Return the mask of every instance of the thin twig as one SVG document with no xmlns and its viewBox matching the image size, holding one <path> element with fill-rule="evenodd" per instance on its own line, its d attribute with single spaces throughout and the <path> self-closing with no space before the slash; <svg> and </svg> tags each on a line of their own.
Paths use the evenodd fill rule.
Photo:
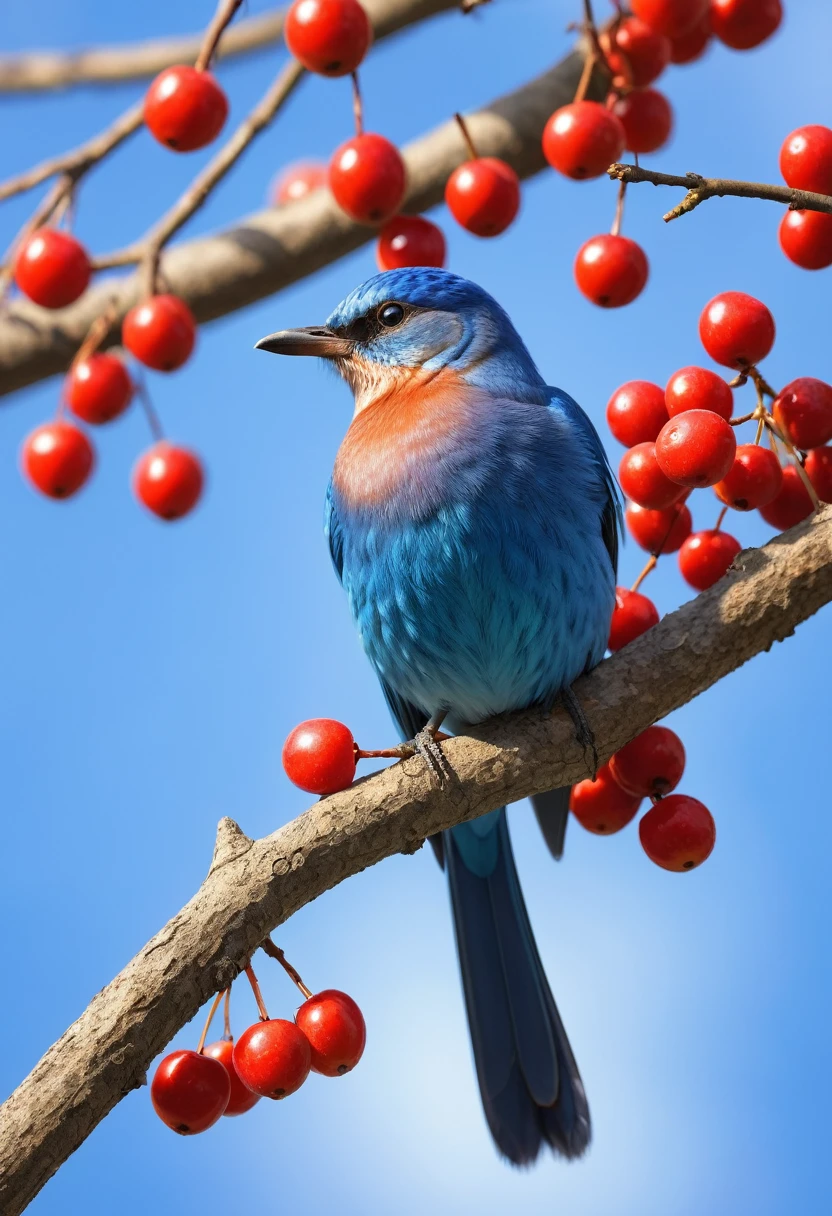
<svg viewBox="0 0 832 1216">
<path fill-rule="evenodd" d="M 307 1000 L 314 994 L 304 983 L 298 971 L 288 962 L 282 949 L 275 944 L 270 937 L 266 937 L 260 946 L 266 954 L 277 961 L 283 968 Z"/>
<path fill-rule="evenodd" d="M 204 71 L 208 69 L 217 50 L 221 38 L 225 30 L 242 4 L 244 0 L 220 0 L 214 17 L 207 30 L 201 47 L 195 63 L 195 68 L 199 71 Z"/>
<path fill-rule="evenodd" d="M 145 294 L 154 294 L 159 260 L 163 247 L 203 205 L 212 191 L 224 178 L 248 146 L 269 124 L 290 95 L 305 73 L 305 69 L 293 59 L 281 72 L 258 104 L 243 121 L 230 138 L 169 210 L 139 242 L 124 249 L 94 260 L 96 270 L 105 266 L 126 265 L 143 262 L 143 286 Z"/>
<path fill-rule="evenodd" d="M 684 188 L 688 192 L 680 203 L 664 215 L 663 219 L 668 222 L 690 212 L 709 198 L 728 196 L 759 199 L 785 204 L 792 210 L 808 210 L 832 214 L 832 196 L 794 189 L 790 187 L 729 179 L 707 178 L 692 172 L 681 176 L 668 174 L 642 168 L 635 165 L 615 163 L 606 171 L 612 179 L 633 184 L 642 182 Z"/>
<path fill-rule="evenodd" d="M 132 106 L 117 118 L 109 127 L 75 149 L 44 161 L 25 172 L 0 184 L 0 201 L 29 190 L 54 176 L 65 173 L 75 184 L 92 167 L 122 143 L 143 124 L 143 101 Z"/>
</svg>

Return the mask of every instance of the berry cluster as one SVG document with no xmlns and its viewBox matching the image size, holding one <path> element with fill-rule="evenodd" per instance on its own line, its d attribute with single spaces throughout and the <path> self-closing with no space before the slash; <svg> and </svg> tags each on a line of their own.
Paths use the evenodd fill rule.
<svg viewBox="0 0 832 1216">
<path fill-rule="evenodd" d="M 137 392 L 122 353 L 104 353 L 99 349 L 109 332 L 113 320 L 105 314 L 94 323 L 66 377 L 56 420 L 38 427 L 24 439 L 21 456 L 22 469 L 35 489 L 54 499 L 70 498 L 88 481 L 95 464 L 94 448 L 86 432 L 64 417 L 64 408 L 86 425 L 102 426 L 124 414 Z M 189 152 L 206 146 L 219 136 L 228 115 L 227 97 L 205 65 L 174 65 L 158 75 L 147 91 L 144 108 L 145 126 L 162 145 L 177 152 Z M 87 250 L 68 230 L 45 225 L 25 236 L 16 253 L 13 276 L 21 292 L 44 309 L 62 309 L 79 299 L 88 287 L 94 267 Z M 189 449 L 166 442 L 141 384 L 138 396 L 146 406 L 156 442 L 140 456 L 133 470 L 132 486 L 137 499 L 160 519 L 171 521 L 190 513 L 201 496 L 204 480 L 201 462 Z M 128 312 L 122 324 L 121 347 L 141 364 L 156 371 L 171 372 L 186 364 L 196 342 L 196 323 L 188 305 L 174 294 L 151 294 Z"/>
<path fill-rule="evenodd" d="M 741 549 L 740 542 L 721 528 L 728 508 L 741 512 L 757 510 L 770 525 L 779 529 L 789 528 L 810 514 L 819 501 L 832 501 L 832 448 L 825 446 L 832 438 L 832 386 L 811 377 L 797 378 L 778 393 L 770 388 L 756 365 L 772 350 L 776 325 L 766 305 L 742 292 L 726 292 L 714 298 L 702 312 L 699 328 L 702 343 L 711 359 L 740 373 L 729 383 L 710 369 L 690 365 L 672 375 L 665 390 L 648 381 L 632 381 L 618 388 L 607 405 L 607 421 L 614 436 L 628 448 L 619 467 L 619 481 L 629 501 L 624 515 L 630 534 L 652 557 L 632 591 L 619 588 L 610 637 L 610 649 L 616 651 L 659 620 L 654 606 L 637 588 L 660 554 L 678 552 L 681 575 L 696 591 L 706 590 L 722 577 Z M 695 533 L 687 500 L 692 490 L 711 486 L 723 506 L 715 527 Z M 758 401 L 752 412 L 733 417 L 733 390 L 749 381 L 755 385 Z M 756 424 L 755 441 L 737 445 L 734 429 L 748 421 Z M 770 446 L 761 446 L 765 434 Z"/>
<path fill-rule="evenodd" d="M 229 1023 L 229 990 L 216 996 L 196 1051 L 178 1049 L 161 1060 L 151 1084 L 151 1099 L 156 1113 L 169 1128 L 184 1136 L 205 1131 L 223 1116 L 237 1116 L 250 1110 L 263 1097 L 280 1100 L 297 1091 L 312 1071 L 328 1077 L 342 1076 L 353 1069 L 363 1054 L 366 1038 L 364 1018 L 354 999 L 332 988 L 313 995 L 276 945 L 267 940 L 263 948 L 280 962 L 305 997 L 293 1020 L 269 1018 L 252 967 L 246 969 L 261 1017 L 234 1042 Z M 225 996 L 225 1029 L 223 1038 L 207 1046 L 205 1042 L 216 1008 Z"/>
<path fill-rule="evenodd" d="M 667 870 L 681 872 L 691 870 L 707 859 L 715 844 L 715 825 L 709 810 L 697 799 L 674 792 L 684 772 L 686 758 L 683 744 L 675 732 L 661 725 L 652 725 L 613 755 L 594 778 L 579 782 L 572 790 L 570 808 L 575 817 L 588 831 L 601 835 L 609 835 L 619 831 L 633 820 L 646 796 L 654 803 L 639 822 L 639 836 L 643 849 L 651 861 Z"/>
<path fill-rule="evenodd" d="M 783 143 L 779 156 L 780 171 L 787 185 L 793 188 L 832 196 L 832 129 L 821 125 L 807 125 L 792 132 Z M 779 225 L 779 243 L 786 257 L 803 269 L 812 270 L 822 269 L 832 265 L 832 214 L 805 210 L 786 210 Z"/>
<path fill-rule="evenodd" d="M 582 180 L 599 177 L 627 150 L 637 155 L 655 152 L 667 143 L 673 128 L 673 110 L 665 95 L 652 86 L 670 64 L 688 64 L 701 57 L 713 36 L 734 49 L 744 50 L 758 45 L 774 32 L 782 19 L 780 0 L 633 0 L 631 16 L 618 15 L 599 35 L 594 29 L 588 30 L 593 47 L 573 102 L 558 109 L 549 119 L 543 133 L 543 152 L 551 167 L 571 179 Z M 574 266 L 575 281 L 583 295 L 601 308 L 618 308 L 638 298 L 649 278 L 649 263 L 641 246 L 621 234 L 624 192 L 623 183 L 611 233 L 594 236 L 579 249 Z M 612 82 L 605 104 L 585 99 L 593 68 L 600 62 Z"/>
</svg>

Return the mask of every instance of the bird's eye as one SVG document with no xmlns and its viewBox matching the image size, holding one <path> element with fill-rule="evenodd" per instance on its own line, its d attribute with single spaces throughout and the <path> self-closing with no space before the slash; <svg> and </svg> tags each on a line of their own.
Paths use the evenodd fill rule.
<svg viewBox="0 0 832 1216">
<path fill-rule="evenodd" d="M 404 318 L 404 309 L 399 303 L 390 303 L 381 307 L 378 314 L 378 320 L 384 327 L 391 328 L 395 327 L 401 323 Z"/>
</svg>

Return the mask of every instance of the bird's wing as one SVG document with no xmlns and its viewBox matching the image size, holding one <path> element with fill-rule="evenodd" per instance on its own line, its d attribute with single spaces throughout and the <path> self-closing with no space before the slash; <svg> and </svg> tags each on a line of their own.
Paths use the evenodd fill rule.
<svg viewBox="0 0 832 1216">
<path fill-rule="evenodd" d="M 343 579 L 343 538 L 341 525 L 334 502 L 332 482 L 330 481 L 326 494 L 324 513 L 324 532 L 328 542 L 332 561 L 339 581 Z"/>
<path fill-rule="evenodd" d="M 586 438 L 601 479 L 607 491 L 607 500 L 602 511 L 601 526 L 603 540 L 609 554 L 614 572 L 617 576 L 619 541 L 622 529 L 622 517 L 620 493 L 601 440 L 591 420 L 581 407 L 564 391 L 554 387 L 549 389 L 550 396 L 549 405 L 567 415 L 571 423 L 581 430 Z"/>
</svg>

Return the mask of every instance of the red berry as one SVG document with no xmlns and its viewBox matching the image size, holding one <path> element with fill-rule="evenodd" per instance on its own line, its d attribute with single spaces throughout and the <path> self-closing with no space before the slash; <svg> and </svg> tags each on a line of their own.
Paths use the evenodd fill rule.
<svg viewBox="0 0 832 1216">
<path fill-rule="evenodd" d="M 311 1048 L 307 1039 L 294 1023 L 283 1019 L 272 1019 L 256 1023 L 244 1031 L 233 1047 L 233 1064 L 244 1085 L 259 1096 L 281 1099 L 295 1092 L 307 1078 L 311 1065 Z"/>
<path fill-rule="evenodd" d="M 592 101 L 579 101 L 562 107 L 555 111 L 546 123 L 542 139 L 544 156 L 552 167 L 568 177 L 579 180 L 597 177 L 604 173 L 611 163 L 619 160 L 625 146 L 625 133 L 620 121 L 613 113 L 600 103 Z"/>
<path fill-rule="evenodd" d="M 819 499 L 824 502 L 832 502 L 832 448 L 824 446 L 813 449 L 807 455 L 804 467 Z"/>
<path fill-rule="evenodd" d="M 444 267 L 446 252 L 446 241 L 441 229 L 430 221 L 418 216 L 397 216 L 388 222 L 381 231 L 377 246 L 377 260 L 380 270 L 384 271 L 402 267 L 421 266 Z"/>
<path fill-rule="evenodd" d="M 666 97 L 658 90 L 647 88 L 633 90 L 617 100 L 613 108 L 624 129 L 627 149 L 637 153 L 651 153 L 662 147 L 670 136 L 673 125 L 673 110 Z"/>
<path fill-rule="evenodd" d="M 708 10 L 698 24 L 686 33 L 671 39 L 671 62 L 677 65 L 684 65 L 698 60 L 711 42 L 712 34 L 710 19 L 710 14 Z"/>
<path fill-rule="evenodd" d="M 742 547 L 736 539 L 723 531 L 707 530 L 690 535 L 679 550 L 679 566 L 683 577 L 688 584 L 698 591 L 705 591 L 716 583 L 727 571 Z"/>
<path fill-rule="evenodd" d="M 832 438 L 832 387 L 821 380 L 811 377 L 803 377 L 793 380 L 781 391 L 771 407 L 777 425 L 799 450 L 808 450 L 823 445 Z"/>
<path fill-rule="evenodd" d="M 653 724 L 612 756 L 610 763 L 611 775 L 625 792 L 639 796 L 660 796 L 670 793 L 677 786 L 683 775 L 685 766 L 685 749 L 679 737 L 669 728 Z"/>
<path fill-rule="evenodd" d="M 632 0 L 631 7 L 634 13 L 652 28 L 670 38 L 674 38 L 687 32 L 702 19 L 708 8 L 709 0 Z"/>
<path fill-rule="evenodd" d="M 140 456 L 134 467 L 132 478 L 134 494 L 152 513 L 167 521 L 174 521 L 188 514 L 199 501 L 204 483 L 204 473 L 198 457 L 189 450 L 163 440 L 156 443 Z"/>
<path fill-rule="evenodd" d="M 499 235 L 509 226 L 516 216 L 520 205 L 520 187 L 517 173 L 505 162 L 497 158 L 485 157 L 465 162 L 452 172 L 446 184 L 445 199 L 451 213 L 460 225 L 477 236 L 488 237 Z"/>
<path fill-rule="evenodd" d="M 307 792 L 322 795 L 336 793 L 349 787 L 353 782 L 356 768 L 355 745 L 352 734 L 345 725 L 333 719 L 320 718 L 305 721 L 296 726 L 285 741 L 282 754 L 283 769 L 293 783 Z"/>
<path fill-rule="evenodd" d="M 192 353 L 196 338 L 196 323 L 190 308 L 179 296 L 161 293 L 133 307 L 124 318 L 122 336 L 125 347 L 138 361 L 155 370 L 162 371 L 176 370 L 186 362 Z"/>
<path fill-rule="evenodd" d="M 150 85 L 145 98 L 144 120 L 152 135 L 163 145 L 178 152 L 188 152 L 207 146 L 218 136 L 224 125 L 228 114 L 228 103 L 226 95 L 211 73 L 185 65 L 176 65 L 163 70 Z"/>
<path fill-rule="evenodd" d="M 813 503 L 800 475 L 794 465 L 787 465 L 782 472 L 782 484 L 777 496 L 769 503 L 760 508 L 760 514 L 769 525 L 781 531 L 791 528 L 809 516 L 813 510 Z"/>
<path fill-rule="evenodd" d="M 709 410 L 688 410 L 671 418 L 656 440 L 655 448 L 657 461 L 663 473 L 673 482 L 691 488 L 699 488 L 713 485 L 727 475 L 733 464 L 737 447 L 734 429 L 720 416 Z"/>
<path fill-rule="evenodd" d="M 580 290 L 585 297 L 600 307 L 615 308 L 629 304 L 641 293 L 648 279 L 649 267 L 646 256 L 640 246 L 629 238 L 608 234 L 602 234 L 587 241 L 578 252 L 574 266 L 575 279 Z"/>
<path fill-rule="evenodd" d="M 661 510 L 644 508 L 634 502 L 627 506 L 625 514 L 626 524 L 632 536 L 641 547 L 652 554 L 664 554 L 676 552 L 692 531 L 692 520 L 690 511 L 686 504 L 678 503 Z"/>
<path fill-rule="evenodd" d="M 617 587 L 615 605 L 611 621 L 608 648 L 612 653 L 616 652 L 640 636 L 650 628 L 657 624 L 660 618 L 657 609 L 651 600 L 640 592 L 631 591 L 623 587 Z"/>
<path fill-rule="evenodd" d="M 230 1098 L 223 1115 L 228 1117 L 240 1115 L 251 1109 L 260 1100 L 258 1095 L 254 1093 L 245 1086 L 237 1073 L 232 1060 L 233 1050 L 233 1039 L 223 1039 L 206 1046 L 203 1054 L 208 1057 L 219 1061 L 225 1069 L 230 1083 Z"/>
<path fill-rule="evenodd" d="M 782 469 L 775 452 L 756 444 L 745 444 L 737 447 L 734 463 L 724 478 L 713 487 L 720 501 L 737 510 L 746 511 L 760 507 L 772 501 L 779 491 L 782 483 Z"/>
<path fill-rule="evenodd" d="M 670 417 L 689 410 L 710 410 L 728 421 L 733 413 L 733 394 L 731 388 L 722 378 L 711 370 L 695 366 L 690 366 L 677 371 L 670 379 L 665 390 L 665 399 L 668 413 Z"/>
<path fill-rule="evenodd" d="M 661 510 L 670 506 L 681 498 L 684 492 L 681 486 L 667 477 L 659 466 L 656 454 L 656 444 L 649 442 L 643 442 L 628 450 L 622 458 L 619 468 L 619 481 L 622 489 L 629 498 L 640 506 L 655 510 Z"/>
<path fill-rule="evenodd" d="M 713 33 L 726 45 L 736 50 L 746 50 L 758 46 L 776 31 L 782 20 L 782 0 L 711 0 L 710 16 Z"/>
<path fill-rule="evenodd" d="M 133 384 L 124 363 L 116 356 L 104 353 L 95 353 L 87 358 L 73 364 L 65 380 L 65 396 L 67 404 L 74 414 L 89 424 L 98 425 L 106 423 L 121 415 L 129 405 L 133 395 Z"/>
<path fill-rule="evenodd" d="M 626 793 L 612 777 L 609 764 L 605 764 L 599 769 L 595 780 L 586 779 L 573 786 L 570 796 L 570 810 L 585 829 L 596 834 L 609 835 L 621 830 L 634 818 L 642 801 L 641 797 Z"/>
<path fill-rule="evenodd" d="M 356 1002 L 346 994 L 337 990 L 326 990 L 307 999 L 295 1015 L 296 1024 L 310 1043 L 312 1070 L 328 1077 L 342 1076 L 356 1066 L 363 1053 L 366 1040 L 366 1028 L 362 1013 Z"/>
<path fill-rule="evenodd" d="M 811 270 L 823 269 L 832 264 L 832 214 L 803 210 L 787 210 L 783 216 L 779 228 L 779 243 L 784 254 L 795 264 L 804 269 Z"/>
<path fill-rule="evenodd" d="M 222 1063 L 205 1055 L 189 1050 L 177 1050 L 165 1057 L 161 1062 L 153 1078 L 150 1094 L 153 1106 L 157 1114 L 168 1127 L 182 1135 L 190 1135 L 205 1131 L 220 1119 L 228 1106 L 231 1089 L 228 1073 Z"/>
<path fill-rule="evenodd" d="M 681 872 L 693 869 L 707 859 L 714 847 L 716 836 L 714 820 L 707 808 L 699 801 L 686 795 L 671 794 L 650 808 L 639 823 L 639 838 L 645 852 L 651 861 L 667 870 Z"/>
<path fill-rule="evenodd" d="M 608 65 L 613 73 L 614 83 L 636 87 L 645 87 L 657 79 L 670 62 L 671 45 L 669 40 L 636 17 L 628 17 L 619 23 L 612 33 L 608 31 L 601 34 L 601 44 L 605 52 Z"/>
<path fill-rule="evenodd" d="M 81 296 L 88 286 L 91 274 L 91 265 L 85 248 L 69 233 L 53 228 L 44 227 L 38 229 L 26 239 L 16 257 L 14 271 L 15 280 L 20 290 L 30 299 L 44 308 L 57 309 L 69 305 Z"/>
<path fill-rule="evenodd" d="M 286 15 L 284 31 L 288 49 L 309 71 L 332 77 L 339 77 L 355 71 L 364 58 L 372 40 L 372 29 L 365 10 L 357 0 L 295 0 Z"/>
<path fill-rule="evenodd" d="M 329 185 L 334 198 L 343 211 L 357 222 L 371 225 L 385 222 L 397 212 L 404 197 L 406 186 L 406 173 L 404 163 L 397 148 L 383 136 L 372 133 L 364 133 L 347 141 L 336 150 L 329 165 Z"/>
<path fill-rule="evenodd" d="M 664 394 L 659 386 L 647 381 L 636 380 L 625 383 L 618 388 L 608 402 L 606 409 L 606 417 L 610 430 L 615 438 L 628 448 L 641 443 L 654 441 L 669 418 Z"/>
<path fill-rule="evenodd" d="M 832 196 L 832 129 L 818 124 L 811 124 L 794 130 L 787 136 L 781 148 L 779 162 L 781 174 L 790 187 Z"/>
<path fill-rule="evenodd" d="M 88 479 L 94 464 L 94 450 L 85 433 L 72 424 L 60 420 L 39 426 L 27 436 L 21 449 L 21 462 L 23 471 L 35 488 L 50 497 L 58 499 L 70 497 L 80 489 Z"/>
<path fill-rule="evenodd" d="M 706 306 L 701 315 L 699 325 L 700 338 L 706 351 L 716 362 L 729 367 L 740 368 L 748 364 L 755 364 L 765 357 L 773 346 L 775 335 L 774 320 L 768 308 L 757 299 L 741 292 L 725 292 L 713 298 Z"/>
<path fill-rule="evenodd" d="M 315 190 L 328 185 L 328 167 L 321 162 L 304 161 L 289 165 L 279 176 L 272 192 L 272 200 L 275 205 L 284 205 L 299 200 Z"/>
</svg>

